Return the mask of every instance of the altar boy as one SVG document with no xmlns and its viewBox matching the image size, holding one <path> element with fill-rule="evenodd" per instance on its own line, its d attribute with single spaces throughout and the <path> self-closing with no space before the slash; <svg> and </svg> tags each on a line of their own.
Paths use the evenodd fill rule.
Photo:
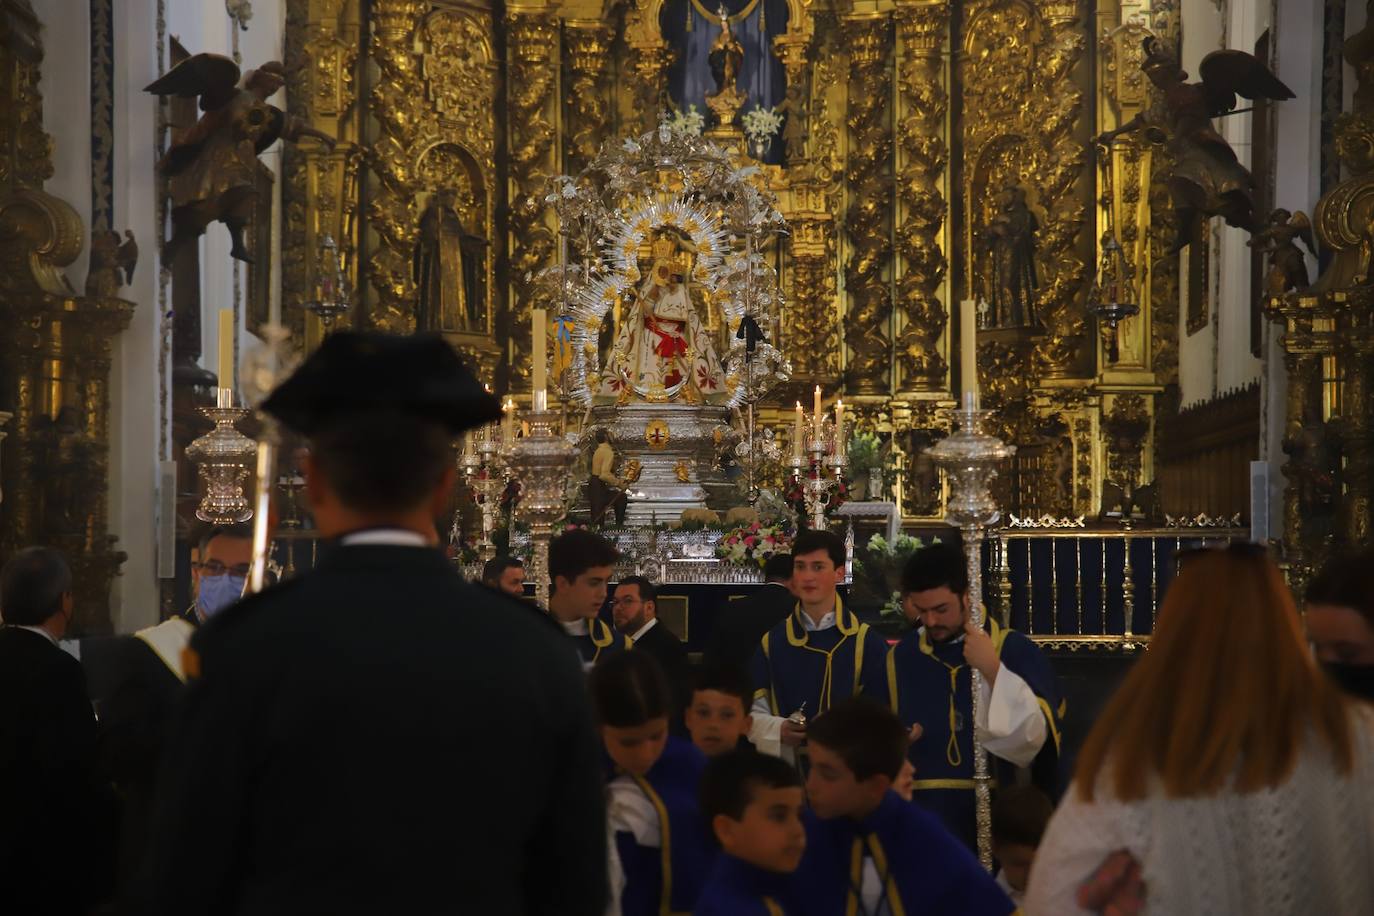
<svg viewBox="0 0 1374 916">
<path fill-rule="evenodd" d="M 836 914 L 922 914 L 926 916 L 1007 916 L 1016 908 L 974 856 L 929 813 L 899 797 L 892 789 L 906 751 L 908 732 L 887 706 L 861 696 L 840 703 L 814 721 L 809 738 L 811 765 L 806 784 L 808 802 L 806 853 L 795 875 L 797 898 L 809 916 L 832 916 Z"/>
<path fill-rule="evenodd" d="M 975 726 L 1004 783 L 1009 783 L 1016 767 L 1030 767 L 1032 780 L 1052 799 L 1056 792 L 1061 709 L 1054 673 L 1047 659 L 1027 636 L 1002 628 L 989 616 L 987 631 L 972 626 L 965 557 L 955 545 L 939 544 L 917 551 L 903 572 L 903 613 L 920 627 L 888 652 L 889 703 L 905 726 L 919 725 L 921 737 L 911 744 L 910 759 L 915 768 L 914 800 L 941 818 L 971 849 L 976 847 L 973 735 Z M 973 722 L 971 673 L 976 668 L 983 676 L 979 721 Z"/>
<path fill-rule="evenodd" d="M 604 655 L 628 649 L 634 644 L 631 639 L 617 632 L 598 617 L 606 601 L 608 584 L 619 553 L 611 542 L 593 532 L 572 528 L 552 540 L 549 547 L 549 571 L 552 587 L 549 599 L 549 614 L 561 624 L 579 653 L 585 669 L 589 669 Z"/>
<path fill-rule="evenodd" d="M 844 606 L 836 591 L 845 574 L 845 549 L 840 537 L 826 530 L 805 530 L 798 535 L 793 546 L 793 590 L 799 599 L 792 614 L 765 634 L 750 665 L 755 688 L 750 739 L 759 750 L 792 759 L 805 738 L 805 725 L 791 719 L 819 715 L 841 700 L 861 693 L 880 699 L 886 699 L 885 642 Z"/>
</svg>

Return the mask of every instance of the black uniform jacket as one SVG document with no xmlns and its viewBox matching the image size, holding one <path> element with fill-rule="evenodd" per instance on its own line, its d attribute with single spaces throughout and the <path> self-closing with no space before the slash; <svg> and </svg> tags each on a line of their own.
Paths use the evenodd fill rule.
<svg viewBox="0 0 1374 916">
<path fill-rule="evenodd" d="M 420 547 L 359 545 L 330 548 L 313 572 L 246 600 L 209 621 L 194 638 L 186 703 L 169 737 L 156 813 L 147 912 L 177 916 L 207 913 L 272 914 L 602 914 L 608 878 L 601 759 L 579 662 L 557 625 L 524 604 L 464 582 L 438 551 Z"/>
</svg>

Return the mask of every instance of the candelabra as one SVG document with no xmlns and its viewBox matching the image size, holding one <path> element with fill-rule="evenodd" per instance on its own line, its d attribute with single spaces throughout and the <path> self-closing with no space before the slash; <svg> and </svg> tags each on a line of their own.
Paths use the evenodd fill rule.
<svg viewBox="0 0 1374 916">
<path fill-rule="evenodd" d="M 955 412 L 959 430 L 926 451 L 945 472 L 950 482 L 950 494 L 946 509 L 946 522 L 960 528 L 965 552 L 971 617 L 975 626 L 981 629 L 985 618 L 981 577 L 981 548 L 986 529 L 999 519 L 1000 513 L 991 489 L 999 464 L 1012 456 L 1016 450 L 984 430 L 992 411 L 977 410 L 971 396 L 963 409 Z M 990 800 L 991 780 L 987 758 L 976 725 L 973 732 L 973 750 L 978 852 L 984 868 L 992 869 Z M 972 669 L 972 711 L 975 724 L 980 720 L 982 677 L 978 670 Z"/>
<path fill-rule="evenodd" d="M 197 519 L 217 525 L 229 525 L 242 522 L 252 517 L 253 511 L 243 487 L 256 453 L 256 444 L 237 429 L 236 424 L 251 412 L 247 409 L 233 406 L 232 391 L 227 388 L 217 388 L 215 406 L 200 408 L 200 412 L 215 425 L 211 431 L 193 441 L 186 449 L 186 455 L 197 465 L 199 475 L 205 485 L 205 491 L 196 511 Z"/>
<path fill-rule="evenodd" d="M 508 474 L 504 459 L 499 450 L 494 429 L 478 432 L 479 438 L 473 447 L 465 450 L 460 459 L 460 469 L 466 483 L 475 494 L 481 511 L 482 534 L 478 546 L 480 559 L 486 561 L 495 557 L 496 549 L 492 536 L 495 530 L 500 499 L 507 486 Z M 455 535 L 459 528 L 459 520 L 455 513 L 454 528 Z"/>
<path fill-rule="evenodd" d="M 827 423 L 819 434 L 812 436 L 806 444 L 807 459 L 803 459 L 800 448 L 795 448 L 789 463 L 793 481 L 793 487 L 799 489 L 804 508 L 803 516 L 810 519 L 811 528 L 823 529 L 827 526 L 826 511 L 836 504 L 843 481 L 843 476 L 847 463 L 845 451 L 841 444 L 842 431 Z M 833 433 L 827 442 L 825 431 Z M 798 518 L 799 526 L 804 518 Z"/>
<path fill-rule="evenodd" d="M 335 322 L 350 310 L 349 294 L 343 258 L 332 236 L 325 234 L 320 239 L 319 246 L 317 272 L 314 294 L 304 307 L 320 319 L 324 334 L 330 333 Z"/>
<path fill-rule="evenodd" d="M 565 494 L 572 467 L 578 456 L 578 448 L 554 430 L 561 414 L 547 409 L 545 392 L 536 391 L 534 408 L 523 415 L 529 426 L 529 434 L 516 440 L 507 460 L 510 473 L 520 484 L 520 496 L 516 511 L 517 518 L 529 525 L 533 552 L 529 573 L 534 582 L 536 600 L 540 607 L 548 608 L 548 551 L 555 525 L 566 516 Z"/>
</svg>

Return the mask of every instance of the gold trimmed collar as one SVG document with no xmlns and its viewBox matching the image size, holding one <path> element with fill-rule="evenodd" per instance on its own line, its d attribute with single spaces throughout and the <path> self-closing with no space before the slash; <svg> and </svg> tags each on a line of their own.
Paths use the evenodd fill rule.
<svg viewBox="0 0 1374 916">
<path fill-rule="evenodd" d="M 614 639 L 614 635 L 611 630 L 603 621 L 598 618 L 594 618 L 589 621 L 588 630 L 588 635 L 593 645 L 599 649 L 607 647 L 611 645 Z M 599 627 L 601 635 L 597 636 Z"/>
<path fill-rule="evenodd" d="M 789 644 L 795 647 L 800 647 L 807 644 L 809 636 L 802 619 L 803 611 L 799 601 L 795 606 L 792 615 L 788 618 L 786 631 Z M 854 636 L 859 632 L 860 622 L 856 616 L 845 609 L 842 599 L 837 593 L 835 600 L 835 626 L 843 636 Z"/>
</svg>

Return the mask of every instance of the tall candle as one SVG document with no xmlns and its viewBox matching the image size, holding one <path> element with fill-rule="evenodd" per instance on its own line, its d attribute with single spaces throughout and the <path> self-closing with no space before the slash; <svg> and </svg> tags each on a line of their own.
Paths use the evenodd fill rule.
<svg viewBox="0 0 1374 916">
<path fill-rule="evenodd" d="M 960 309 L 961 365 L 961 386 L 962 400 L 965 407 L 971 406 L 976 408 L 978 404 L 978 390 L 976 354 L 976 304 L 973 299 L 962 301 Z"/>
<path fill-rule="evenodd" d="M 515 413 L 513 400 L 508 399 L 504 407 L 504 435 L 505 445 L 508 447 L 513 444 L 514 434 L 514 425 Z"/>
<path fill-rule="evenodd" d="M 835 422 L 836 454 L 841 455 L 845 454 L 846 444 L 844 429 L 844 406 L 842 400 L 836 402 L 835 415 Z"/>
<path fill-rule="evenodd" d="M 537 392 L 546 389 L 546 348 L 547 344 L 546 313 L 544 309 L 533 309 L 532 314 L 533 358 L 533 391 Z"/>
<path fill-rule="evenodd" d="M 821 388 L 818 384 L 814 389 L 813 410 L 814 435 L 817 441 L 821 439 L 823 415 L 822 414 L 822 393 Z"/>
<path fill-rule="evenodd" d="M 218 334 L 218 364 L 217 373 L 220 387 L 227 388 L 235 388 L 234 369 L 234 347 L 235 329 L 234 314 L 232 309 L 220 309 L 219 313 Z"/>
<path fill-rule="evenodd" d="M 793 451 L 794 457 L 800 458 L 803 452 L 803 410 L 799 401 L 796 401 L 796 408 L 793 441 Z"/>
</svg>

